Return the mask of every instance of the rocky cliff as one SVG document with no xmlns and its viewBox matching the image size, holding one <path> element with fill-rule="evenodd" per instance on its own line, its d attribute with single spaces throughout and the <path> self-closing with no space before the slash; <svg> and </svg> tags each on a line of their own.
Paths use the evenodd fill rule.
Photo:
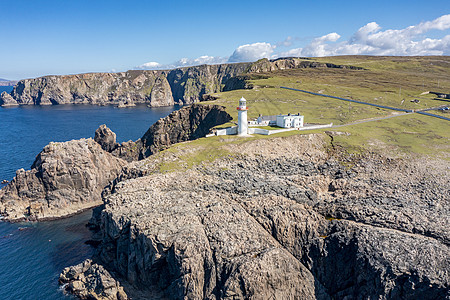
<svg viewBox="0 0 450 300">
<path fill-rule="evenodd" d="M 203 95 L 222 91 L 229 80 L 239 75 L 250 73 L 258 73 L 284 69 L 297 68 L 319 67 L 326 68 L 350 68 L 359 69 L 355 67 L 320 63 L 298 58 L 284 58 L 286 59 L 269 60 L 265 59 L 252 63 L 244 63 L 213 65 L 204 65 L 159 71 L 153 71 L 135 70 L 117 73 L 95 73 L 61 76 L 48 76 L 32 79 L 21 80 L 15 86 L 11 94 L 3 93 L 0 97 L 0 105 L 48 105 L 73 103 L 74 104 L 95 104 L 99 105 L 112 104 L 123 106 L 139 103 L 145 103 L 152 106 L 169 106 L 175 103 L 188 104 L 201 101 Z M 227 87 L 232 87 L 234 82 L 230 82 Z"/>
<path fill-rule="evenodd" d="M 66 216 L 84 209 L 100 205 L 102 189 L 114 181 L 128 161 L 139 160 L 167 148 L 173 144 L 202 137 L 206 135 L 213 126 L 228 122 L 232 118 L 225 112 L 224 107 L 213 105 L 197 105 L 186 106 L 160 120 L 151 126 L 141 139 L 135 142 L 131 141 L 120 144 L 116 143 L 116 134 L 104 125 L 100 126 L 95 132 L 94 140 L 90 139 L 75 140 L 63 143 L 50 143 L 38 155 L 30 170 L 26 171 L 22 169 L 18 170 L 14 179 L 4 188 L 0 190 L 0 215 L 7 220 L 39 220 Z"/>
<path fill-rule="evenodd" d="M 450 181 L 445 175 L 449 163 L 437 167 L 432 163 L 387 158 L 376 154 L 357 156 L 330 155 L 322 137 L 317 135 L 304 135 L 224 145 L 231 155 L 183 172 L 162 173 L 158 167 L 164 157 L 176 163 L 176 154 L 168 152 L 129 164 L 111 190 L 104 194 L 104 207 L 95 213 L 93 221 L 100 230 L 102 236 L 96 260 L 117 275 L 119 280 L 129 285 L 124 290 L 134 299 L 162 298 L 177 299 L 447 299 L 450 295 L 450 252 L 448 235 Z"/>
<path fill-rule="evenodd" d="M 173 112 L 166 117 L 162 118 L 152 125 L 142 137 L 136 141 L 129 141 L 119 145 L 115 143 L 115 134 L 105 127 L 100 127 L 96 132 L 96 141 L 99 142 L 103 149 L 110 152 L 115 156 L 125 160 L 129 162 L 143 159 L 151 155 L 168 148 L 172 145 L 181 142 L 197 139 L 204 136 L 209 133 L 211 128 L 228 122 L 233 118 L 225 111 L 225 107 L 217 105 L 211 105 L 193 104 Z"/>
<path fill-rule="evenodd" d="M 102 203 L 101 194 L 102 188 L 116 177 L 126 162 L 102 150 L 100 146 L 91 139 L 83 139 L 60 143 L 50 143 L 39 153 L 29 171 L 22 169 L 18 170 L 14 179 L 5 187 L 0 190 L 0 213 L 6 220 L 20 220 L 24 219 L 33 220 L 50 219 L 70 215 L 91 207 L 97 206 Z"/>
<path fill-rule="evenodd" d="M 185 141 L 198 139 L 208 134 L 212 127 L 229 122 L 233 118 L 225 111 L 225 107 L 216 105 L 204 105 L 194 104 L 188 107 L 185 107 L 172 113 L 167 117 L 159 120 L 149 128 L 140 140 L 142 146 L 140 158 L 145 158 L 155 153 L 168 148 L 173 144 Z"/>
</svg>

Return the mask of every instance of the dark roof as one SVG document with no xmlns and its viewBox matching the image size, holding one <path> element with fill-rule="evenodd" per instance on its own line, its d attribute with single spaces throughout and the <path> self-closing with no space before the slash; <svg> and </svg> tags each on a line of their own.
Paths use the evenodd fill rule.
<svg viewBox="0 0 450 300">
<path fill-rule="evenodd" d="M 277 117 L 277 115 L 273 115 L 269 116 L 261 116 L 262 121 L 276 121 Z"/>
</svg>

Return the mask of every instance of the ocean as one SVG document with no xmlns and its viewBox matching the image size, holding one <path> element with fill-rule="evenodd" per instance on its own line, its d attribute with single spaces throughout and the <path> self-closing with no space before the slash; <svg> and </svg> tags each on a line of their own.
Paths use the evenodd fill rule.
<svg viewBox="0 0 450 300">
<path fill-rule="evenodd" d="M 93 137 L 95 130 L 104 123 L 116 133 L 118 142 L 139 139 L 150 126 L 160 118 L 166 116 L 178 107 L 149 108 L 144 105 L 119 109 L 112 106 L 68 105 L 57 105 L 59 106 L 41 107 L 37 106 L 0 108 L 0 180 L 11 180 L 19 168 L 29 169 L 37 154 L 51 141 L 64 141 L 75 139 Z M 61 270 L 65 267 L 79 263 L 92 255 L 92 248 L 83 243 L 90 238 L 90 233 L 85 226 L 92 213 L 90 210 L 81 214 L 61 220 L 35 223 L 11 223 L 0 222 L 0 299 L 71 299 L 60 291 L 57 280 Z M 0 93 L 4 91 L 6 87 L 0 87 Z"/>
</svg>

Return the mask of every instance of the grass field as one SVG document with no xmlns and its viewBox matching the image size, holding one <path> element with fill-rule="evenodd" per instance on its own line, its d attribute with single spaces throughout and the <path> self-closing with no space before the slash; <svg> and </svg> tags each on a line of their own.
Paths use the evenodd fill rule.
<svg viewBox="0 0 450 300">
<path fill-rule="evenodd" d="M 337 57 L 314 58 L 315 61 L 363 67 L 365 70 L 331 69 L 327 68 L 286 70 L 263 74 L 270 78 L 251 81 L 255 88 L 248 90 L 236 90 L 214 94 L 218 99 L 207 103 L 223 105 L 237 122 L 237 102 L 242 96 L 247 99 L 249 119 L 256 118 L 259 114 L 270 115 L 292 113 L 304 114 L 306 123 L 346 125 L 338 128 L 307 131 L 291 131 L 269 136 L 255 135 L 250 138 L 241 138 L 234 136 L 210 137 L 176 145 L 165 151 L 170 151 L 178 158 L 161 164 L 160 171 L 164 172 L 189 168 L 196 165 L 213 161 L 217 158 L 232 155 L 224 146 L 231 143 L 243 143 L 255 139 L 269 139 L 275 137 L 314 133 L 323 134 L 331 144 L 331 139 L 325 131 L 345 132 L 346 135 L 333 135 L 333 145 L 341 147 L 351 153 L 362 153 L 371 150 L 398 157 L 409 157 L 436 158 L 450 160 L 450 122 L 427 116 L 415 114 L 400 115 L 392 118 L 351 125 L 344 124 L 400 114 L 394 111 L 317 96 L 279 88 L 285 86 L 378 104 L 407 109 L 421 109 L 445 105 L 450 105 L 450 101 L 436 100 L 434 95 L 419 95 L 425 91 L 438 91 L 450 93 L 450 57 L 385 57 L 343 56 Z M 429 111 L 441 115 L 450 116 L 442 111 Z M 229 123 L 218 127 L 225 127 L 235 124 Z M 419 99 L 419 103 L 409 102 L 414 99 Z M 196 149 L 189 152 L 185 149 Z"/>
<path fill-rule="evenodd" d="M 268 79 L 251 80 L 254 88 L 250 90 L 238 90 L 214 94 L 220 99 L 208 103 L 224 105 L 236 121 L 237 117 L 236 106 L 240 97 L 246 97 L 249 109 L 249 119 L 256 118 L 259 114 L 270 115 L 301 112 L 305 117 L 305 122 L 340 125 L 362 120 L 399 114 L 394 111 L 317 96 L 279 88 L 281 86 L 292 87 L 325 94 L 405 109 L 422 109 L 450 104 L 448 100 L 436 100 L 434 94 L 420 95 L 426 91 L 441 91 L 450 94 L 450 57 L 388 57 L 342 56 L 337 57 L 313 58 L 319 62 L 325 62 L 362 67 L 365 70 L 335 69 L 328 68 L 283 70 L 264 74 Z M 335 130 L 349 132 L 350 136 L 341 136 L 335 141 L 352 151 L 361 151 L 371 147 L 382 148 L 402 154 L 424 154 L 448 159 L 450 155 L 450 122 L 426 116 L 415 114 L 338 128 Z M 429 111 L 433 113 L 450 116 L 450 114 L 439 111 Z M 308 132 L 293 132 L 292 134 L 304 134 Z M 410 102 L 417 98 L 419 103 Z M 313 132 L 325 132 L 325 129 Z"/>
</svg>

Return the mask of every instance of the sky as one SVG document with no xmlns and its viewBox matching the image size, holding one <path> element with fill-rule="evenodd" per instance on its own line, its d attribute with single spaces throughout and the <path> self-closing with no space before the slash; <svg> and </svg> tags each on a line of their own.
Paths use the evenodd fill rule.
<svg viewBox="0 0 450 300">
<path fill-rule="evenodd" d="M 271 1 L 235 0 L 225 1 L 173 0 L 169 1 L 137 0 L 120 1 L 72 0 L 0 0 L 0 78 L 15 80 L 49 75 L 72 74 L 90 72 L 116 72 L 134 69 L 161 69 L 198 64 L 252 61 L 265 57 L 272 58 L 287 56 L 325 56 L 355 54 L 378 55 L 450 55 L 450 0 L 406 1 L 344 1 L 300 1 Z"/>
</svg>

